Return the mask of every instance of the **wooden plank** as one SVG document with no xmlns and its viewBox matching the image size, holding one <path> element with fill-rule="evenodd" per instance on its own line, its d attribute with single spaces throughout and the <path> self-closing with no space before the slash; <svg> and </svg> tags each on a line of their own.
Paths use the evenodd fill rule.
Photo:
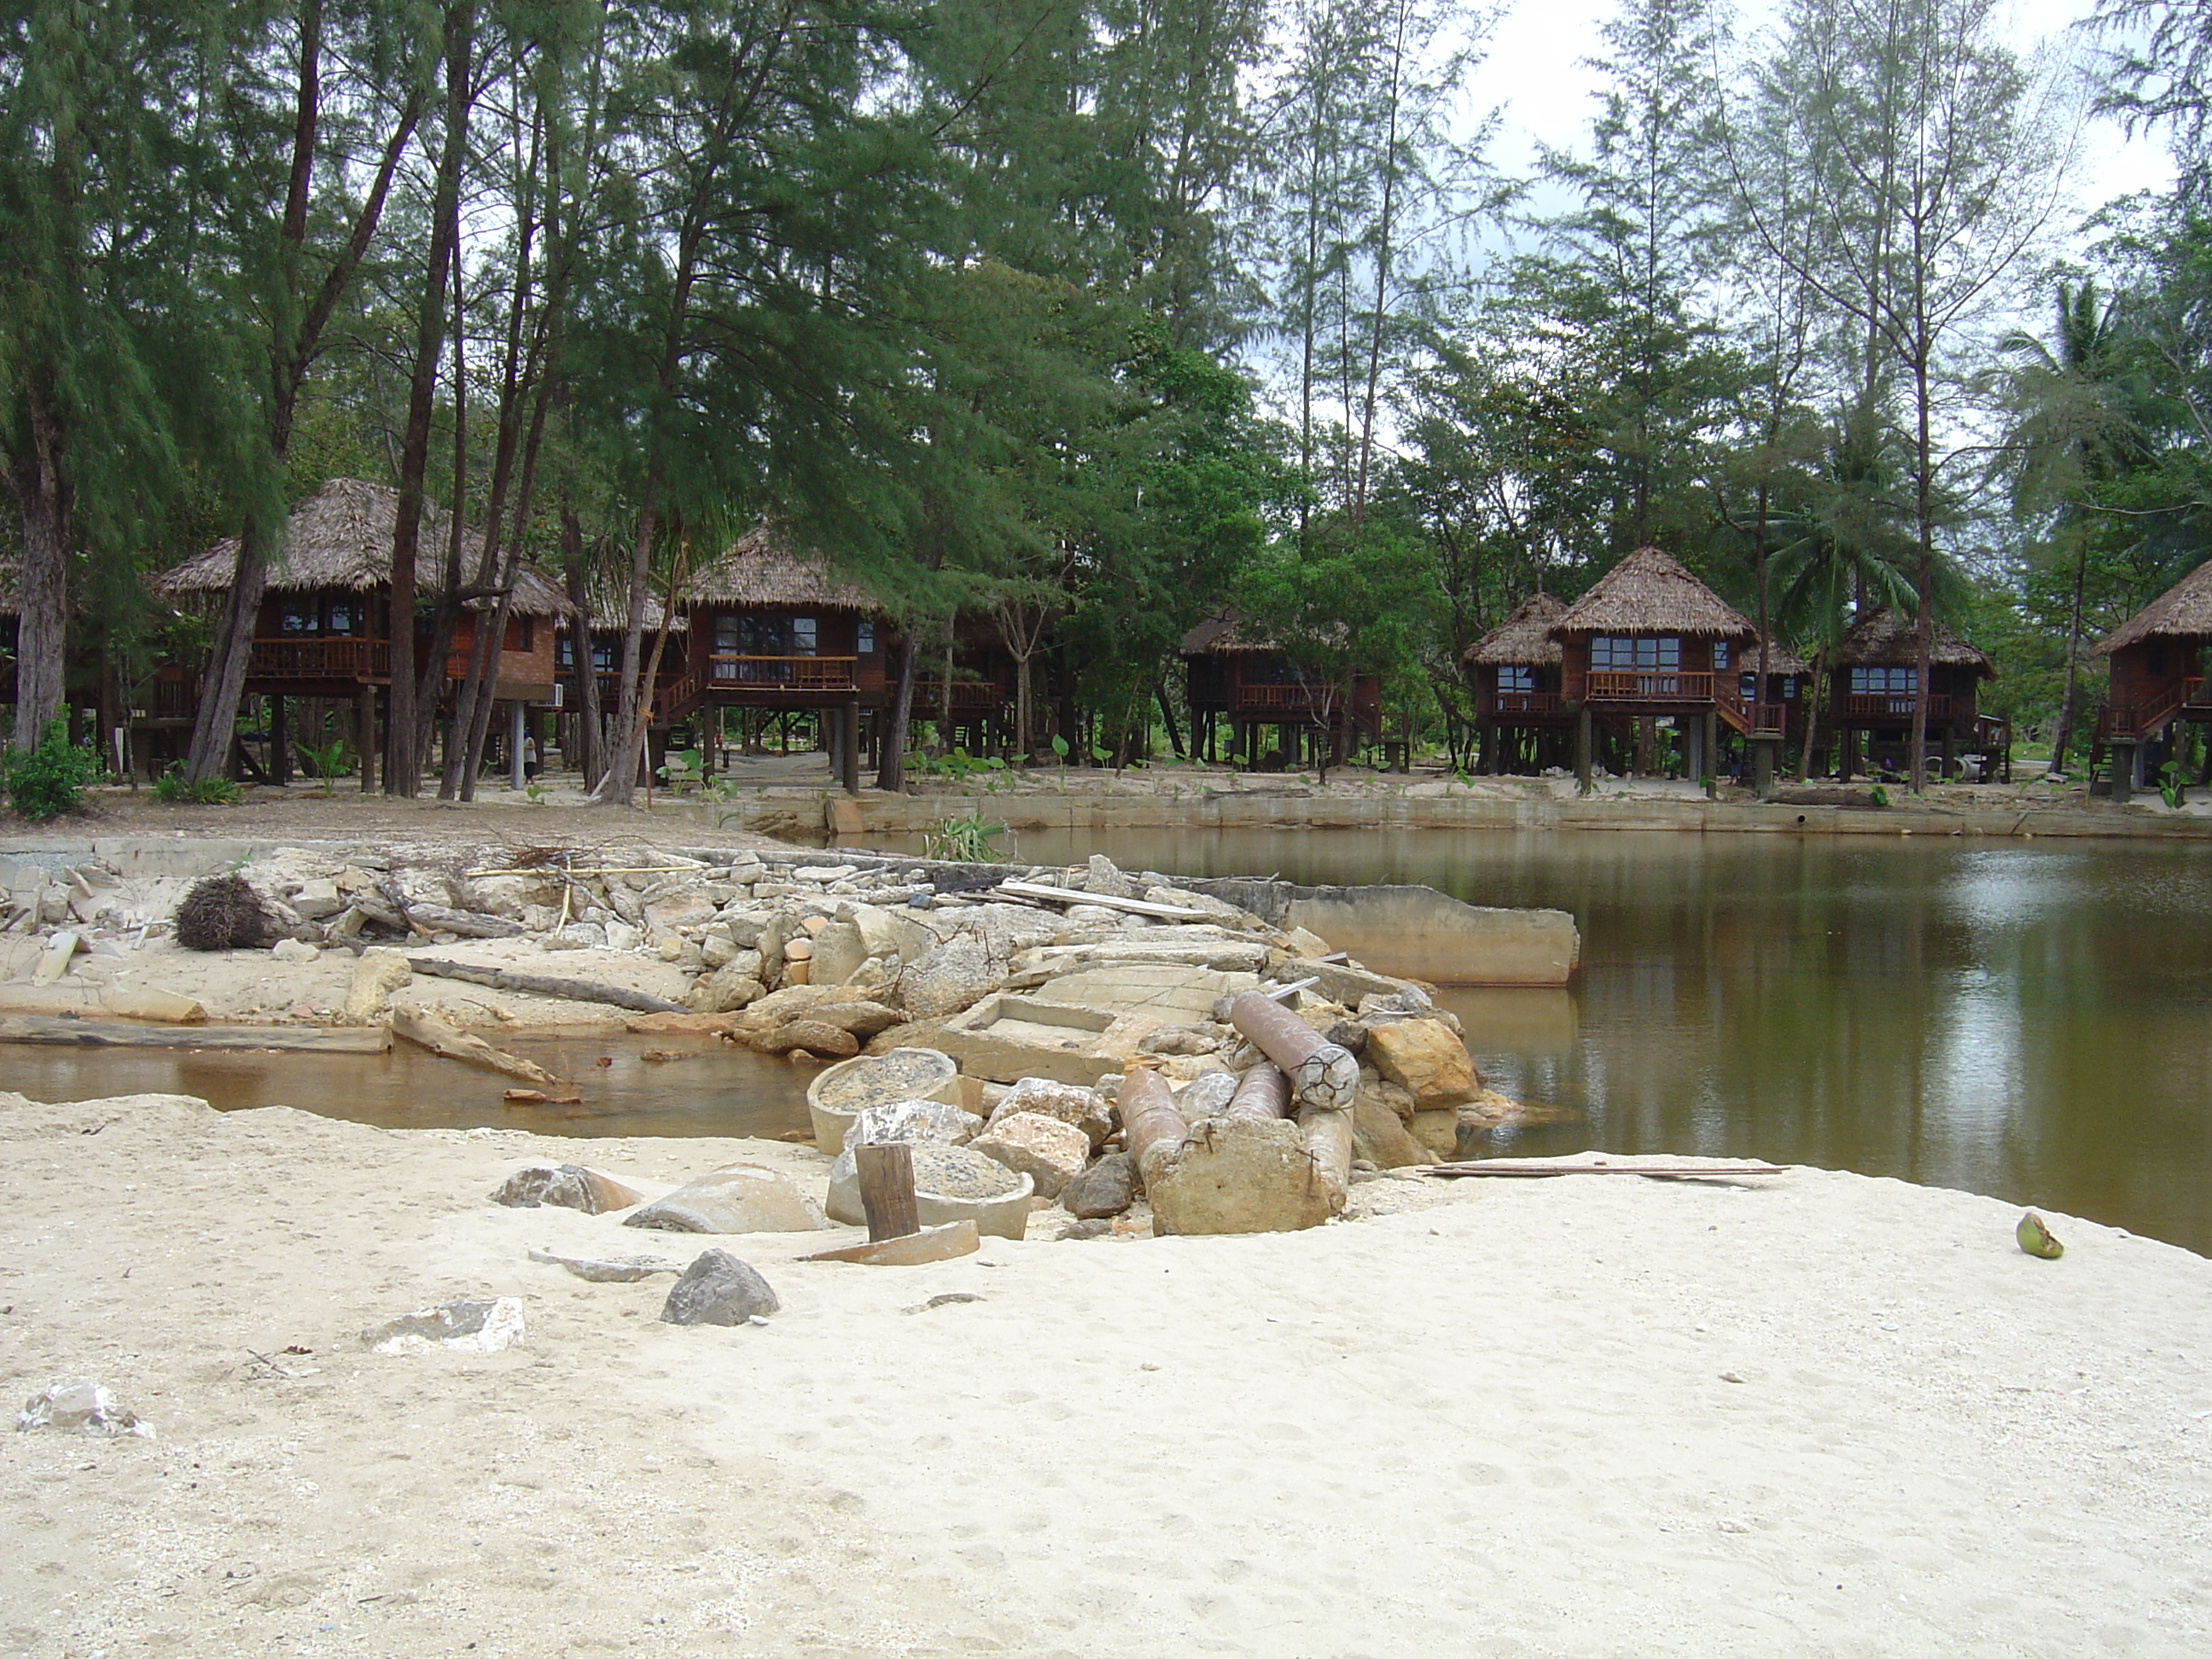
<svg viewBox="0 0 2212 1659">
<path fill-rule="evenodd" d="M 1001 883 L 995 891 L 1022 898 L 1042 900 L 1066 905 L 1092 905 L 1150 917 L 1184 921 L 1211 921 L 1219 919 L 1203 911 L 1073 890 L 1011 880 Z"/>
<path fill-rule="evenodd" d="M 141 1025 L 54 1017 L 0 1014 L 0 1042 L 48 1046 L 177 1049 L 276 1049 L 287 1051 L 360 1054 L 384 1052 L 390 1048 L 391 1034 L 381 1028 L 342 1028 L 225 1025 Z"/>
<path fill-rule="evenodd" d="M 391 1014 L 391 1032 L 435 1054 L 515 1078 L 539 1087 L 561 1087 L 563 1080 L 531 1060 L 497 1048 L 483 1040 L 425 1013 L 396 1008 Z"/>
<path fill-rule="evenodd" d="M 1575 1175 L 1631 1175 L 1655 1178 L 1723 1178 L 1781 1175 L 1788 1172 L 1787 1166 L 1757 1164 L 1667 1164 L 1644 1163 L 1562 1164 L 1526 1160 L 1499 1159 L 1428 1165 L 1421 1170 L 1425 1174 L 1446 1177 L 1492 1176 L 1528 1178 Z"/>
</svg>

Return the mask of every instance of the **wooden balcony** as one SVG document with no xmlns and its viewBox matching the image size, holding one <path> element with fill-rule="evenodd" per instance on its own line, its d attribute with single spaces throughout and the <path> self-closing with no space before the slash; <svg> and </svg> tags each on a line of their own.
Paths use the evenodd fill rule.
<svg viewBox="0 0 2212 1659">
<path fill-rule="evenodd" d="M 323 638 L 283 637 L 255 640 L 249 661 L 248 678 L 289 680 L 326 679 L 359 684 L 388 682 L 391 672 L 390 643 L 386 641 L 340 636 Z"/>
<path fill-rule="evenodd" d="M 1844 715 L 1846 721 L 1902 720 L 1909 722 L 1913 715 L 1916 696 L 1910 692 L 1877 694 L 1846 694 Z M 1945 694 L 1930 694 L 1926 699 L 1928 720 L 1931 723 L 1948 721 L 1954 717 L 1954 698 Z"/>
<path fill-rule="evenodd" d="M 2188 678 L 2157 696 L 2137 702 L 2109 705 L 2099 712 L 2094 735 L 2099 743 L 2113 738 L 2138 739 L 2152 733 L 2176 714 L 2192 720 L 2212 720 L 2212 684 L 2203 678 Z"/>
<path fill-rule="evenodd" d="M 1640 671 L 1591 671 L 1587 676 L 1585 696 L 1591 702 L 1671 704 L 1688 702 L 1712 702 L 1715 699 L 1715 675 L 1711 672 L 1666 670 Z"/>
<path fill-rule="evenodd" d="M 951 711 L 955 719 L 994 715 L 1008 706 L 1013 699 L 1013 690 L 992 682 L 955 679 L 951 684 Z M 915 718 L 933 718 L 945 708 L 945 681 L 917 679 L 911 711 Z"/>
<path fill-rule="evenodd" d="M 1556 716 L 1562 713 L 1562 695 L 1555 691 L 1502 691 L 1489 695 L 1485 713 L 1494 718 L 1504 719 L 1517 715 Z"/>
<path fill-rule="evenodd" d="M 708 658 L 708 682 L 713 690 L 756 691 L 766 694 L 848 695 L 857 692 L 858 657 L 750 655 L 717 653 Z"/>
</svg>

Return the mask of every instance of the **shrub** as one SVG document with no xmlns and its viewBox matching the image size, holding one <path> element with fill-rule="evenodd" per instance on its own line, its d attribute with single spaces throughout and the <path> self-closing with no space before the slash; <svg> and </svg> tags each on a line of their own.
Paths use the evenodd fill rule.
<svg viewBox="0 0 2212 1659">
<path fill-rule="evenodd" d="M 41 822 L 82 808 L 82 788 L 102 776 L 102 767 L 93 750 L 72 746 L 68 740 L 65 720 L 58 719 L 49 724 L 38 746 L 27 751 L 0 751 L 0 781 L 3 781 L 10 805 L 21 817 Z"/>
<path fill-rule="evenodd" d="M 236 805 L 244 798 L 241 787 L 219 776 L 194 781 L 186 780 L 180 763 L 173 763 L 154 785 L 153 794 L 157 800 L 170 804 Z"/>
<path fill-rule="evenodd" d="M 175 936 L 179 945 L 191 950 L 207 951 L 238 948 L 263 948 L 282 931 L 253 889 L 241 877 L 231 874 L 200 879 L 187 891 L 175 915 Z"/>
</svg>

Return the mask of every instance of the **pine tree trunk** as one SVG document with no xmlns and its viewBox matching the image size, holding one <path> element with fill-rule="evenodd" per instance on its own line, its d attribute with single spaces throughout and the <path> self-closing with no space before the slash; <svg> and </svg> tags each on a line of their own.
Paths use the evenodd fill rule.
<svg viewBox="0 0 2212 1659">
<path fill-rule="evenodd" d="M 598 672 L 592 635 L 592 612 L 583 556 L 580 523 L 572 507 L 564 504 L 561 512 L 562 553 L 572 611 L 572 655 L 576 666 L 578 684 L 579 770 L 587 785 L 600 777 L 603 769 L 603 732 Z"/>
<path fill-rule="evenodd" d="M 903 758 L 908 743 L 915 688 L 917 647 L 912 633 L 902 629 L 898 647 L 896 684 L 884 734 L 877 787 L 895 793 L 904 787 Z"/>
<path fill-rule="evenodd" d="M 36 390 L 29 395 L 32 454 L 27 463 L 10 466 L 7 476 L 20 519 L 21 556 L 17 583 L 19 602 L 15 723 L 9 745 L 20 750 L 36 748 L 46 726 L 58 715 L 65 698 L 68 544 L 70 534 L 71 493 L 59 467 L 59 423 L 48 400 Z"/>
</svg>

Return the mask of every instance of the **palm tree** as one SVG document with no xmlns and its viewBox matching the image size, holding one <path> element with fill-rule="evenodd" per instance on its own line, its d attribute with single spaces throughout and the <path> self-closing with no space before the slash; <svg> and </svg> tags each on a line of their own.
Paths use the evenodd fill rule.
<svg viewBox="0 0 2212 1659">
<path fill-rule="evenodd" d="M 2072 560 L 2063 687 L 2054 737 L 2051 771 L 2063 772 L 2076 720 L 2088 558 L 2102 525 L 2094 506 L 2100 489 L 2149 457 L 2149 446 L 2139 416 L 2146 393 L 2131 368 L 2116 302 L 2101 300 L 2094 279 L 2057 284 L 2054 333 L 2048 343 L 2022 331 L 2006 337 L 2001 348 L 2012 361 L 2010 451 L 2018 458 L 2014 491 L 2016 510 L 2029 518 L 2047 518 L 2051 525 L 2049 551 Z"/>
</svg>

